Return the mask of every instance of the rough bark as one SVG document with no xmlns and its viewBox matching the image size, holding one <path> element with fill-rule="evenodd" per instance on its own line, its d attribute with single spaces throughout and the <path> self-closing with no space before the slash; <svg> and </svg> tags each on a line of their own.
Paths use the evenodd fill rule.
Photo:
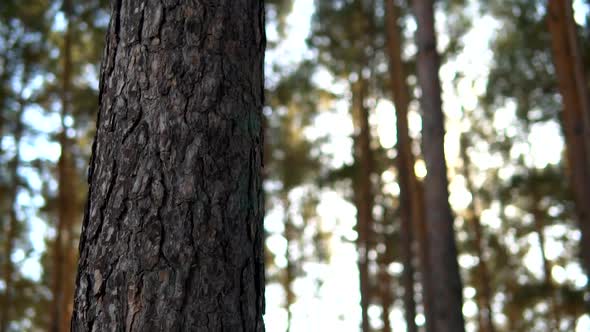
<svg viewBox="0 0 590 332">
<path fill-rule="evenodd" d="M 571 183 L 581 235 L 580 243 L 582 263 L 590 279 L 590 108 L 588 98 L 588 91 L 584 75 L 584 71 L 575 32 L 575 23 L 571 14 L 572 0 L 552 0 L 547 3 L 548 13 L 547 21 L 552 40 L 553 59 L 558 83 L 563 102 L 562 124 L 566 143 L 566 149 Z"/>
<path fill-rule="evenodd" d="M 414 288 L 414 272 L 412 248 L 414 240 L 413 227 L 420 216 L 416 211 L 418 207 L 415 200 L 415 195 L 411 192 L 416 190 L 416 177 L 414 171 L 414 159 L 411 149 L 411 141 L 409 136 L 407 112 L 410 100 L 409 89 L 406 82 L 407 78 L 401 56 L 402 48 L 401 30 L 398 24 L 400 8 L 390 0 L 385 0 L 387 39 L 387 44 L 389 59 L 389 73 L 393 99 L 396 111 L 397 155 L 398 180 L 400 191 L 401 237 L 401 250 L 404 267 L 402 278 L 404 293 L 403 299 L 405 311 L 405 316 L 408 332 L 417 332 L 417 326 L 415 322 L 416 312 L 416 306 Z M 423 299 L 430 299 L 429 287 L 423 282 Z M 425 308 L 429 308 L 428 300 L 424 300 Z M 427 315 L 427 321 L 433 318 Z"/>
<path fill-rule="evenodd" d="M 368 110 L 364 105 L 367 83 L 360 74 L 358 80 L 352 84 L 352 108 L 356 131 L 354 142 L 354 155 L 357 168 L 355 183 L 355 203 L 357 211 L 357 248 L 359 256 L 358 262 L 361 299 L 361 323 L 362 331 L 366 332 L 370 331 L 368 312 L 371 291 L 368 266 L 368 252 L 370 248 L 371 230 L 373 222 L 372 210 L 373 208 L 373 198 L 371 181 L 372 163 L 372 155 L 370 145 L 370 128 L 368 118 Z"/>
<path fill-rule="evenodd" d="M 263 249 L 262 139 L 263 65 L 265 43 L 263 2 L 258 0 L 191 1 L 187 0 L 114 0 L 111 7 L 111 17 L 101 71 L 97 129 L 89 171 L 89 193 L 80 242 L 80 257 L 72 322 L 72 331 L 263 331 L 264 287 Z"/>
<path fill-rule="evenodd" d="M 463 163 L 462 171 L 466 182 L 466 189 L 471 194 L 472 199 L 467 208 L 467 212 L 466 221 L 470 226 L 476 252 L 478 258 L 477 273 L 477 283 L 478 324 L 480 332 L 495 332 L 495 327 L 493 321 L 493 314 L 491 302 L 492 297 L 491 284 L 491 280 L 489 271 L 484 253 L 484 236 L 480 218 L 480 210 L 476 205 L 477 198 L 470 170 L 471 160 L 467 152 L 468 141 L 466 137 L 462 134 L 460 145 L 460 152 Z"/>
<path fill-rule="evenodd" d="M 427 173 L 425 180 L 425 213 L 430 250 L 431 273 L 438 280 L 433 285 L 433 301 L 434 327 L 437 332 L 455 332 L 464 331 L 464 320 L 462 314 L 462 285 L 457 258 L 457 250 L 454 236 L 453 217 L 448 200 L 449 193 L 448 188 L 447 169 L 444 152 L 444 118 L 442 110 L 441 90 L 440 81 L 438 74 L 440 63 L 439 55 L 436 49 L 436 41 L 434 23 L 433 0 L 415 0 L 413 4 L 417 23 L 416 41 L 418 48 L 417 68 L 419 85 L 422 91 L 421 104 L 423 115 L 423 127 L 422 131 L 423 143 L 423 150 Z"/>
</svg>

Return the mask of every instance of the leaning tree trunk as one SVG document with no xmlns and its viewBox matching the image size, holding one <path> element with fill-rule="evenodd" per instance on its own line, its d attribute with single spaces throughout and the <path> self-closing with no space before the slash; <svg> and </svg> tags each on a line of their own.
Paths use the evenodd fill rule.
<svg viewBox="0 0 590 332">
<path fill-rule="evenodd" d="M 425 180 L 425 205 L 427 229 L 430 248 L 430 259 L 432 266 L 432 274 L 438 280 L 433 284 L 434 296 L 433 302 L 434 326 L 435 330 L 441 332 L 457 332 L 464 331 L 464 320 L 462 314 L 462 285 L 457 258 L 457 250 L 454 236 L 453 219 L 448 199 L 449 194 L 448 189 L 447 169 L 445 161 L 444 146 L 444 118 L 442 110 L 441 89 L 438 73 L 440 64 L 440 60 L 436 47 L 436 40 L 434 26 L 433 0 L 414 0 L 414 8 L 417 24 L 416 42 L 418 47 L 418 57 L 417 61 L 418 81 L 422 91 L 421 105 L 423 113 L 423 149 L 427 172 Z"/>
<path fill-rule="evenodd" d="M 548 25 L 552 40 L 553 59 L 558 83 L 563 102 L 563 128 L 566 144 L 567 158 L 570 170 L 570 178 L 582 240 L 580 242 L 582 263 L 590 279 L 590 105 L 584 71 L 575 32 L 575 23 L 572 16 L 572 2 L 568 0 L 550 0 L 547 5 L 548 19 Z"/>
<path fill-rule="evenodd" d="M 263 200 L 261 181 L 262 153 L 263 62 L 265 45 L 263 0 L 226 0 L 204 3 L 185 0 L 149 0 L 142 3 L 125 0 L 114 0 L 101 72 L 98 123 L 89 170 L 89 194 L 82 229 L 72 328 L 76 331 L 263 331 L 264 279 L 262 238 Z"/>
</svg>

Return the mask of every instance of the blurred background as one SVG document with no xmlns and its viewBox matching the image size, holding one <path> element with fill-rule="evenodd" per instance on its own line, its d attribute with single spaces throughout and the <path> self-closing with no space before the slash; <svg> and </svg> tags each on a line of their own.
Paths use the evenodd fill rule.
<svg viewBox="0 0 590 332">
<path fill-rule="evenodd" d="M 372 331 L 425 329 L 423 273 L 420 262 L 419 227 L 408 221 L 408 208 L 400 197 L 405 177 L 411 177 L 417 193 L 427 172 L 421 152 L 421 115 L 416 70 L 416 21 L 408 1 L 388 0 L 268 0 L 267 5 L 265 188 L 267 192 L 266 241 L 266 325 L 268 331 L 358 331 L 364 305 Z M 463 313 L 468 331 L 590 331 L 588 280 L 580 259 L 580 235 L 572 178 L 572 160 L 567 158 L 564 119 L 565 92 L 558 82 L 560 64 L 576 63 L 582 78 L 590 69 L 590 1 L 575 0 L 570 12 L 572 43 L 578 43 L 578 54 L 554 53 L 555 33 L 548 24 L 548 2 L 543 0 L 435 0 L 435 22 L 446 133 L 445 150 L 460 270 L 463 281 Z M 95 125 L 100 62 L 109 13 L 107 0 L 0 0 L 0 331 L 68 331 L 77 261 L 79 234 L 87 191 L 86 172 Z M 398 168 L 402 148 L 414 171 L 410 176 Z M 582 82 L 582 95 L 588 95 L 588 81 Z M 413 308 L 415 315 L 404 315 Z"/>
</svg>

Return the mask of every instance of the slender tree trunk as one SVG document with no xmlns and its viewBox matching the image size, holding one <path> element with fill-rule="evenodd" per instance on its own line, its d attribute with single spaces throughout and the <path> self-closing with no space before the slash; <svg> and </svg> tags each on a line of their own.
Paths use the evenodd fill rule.
<svg viewBox="0 0 590 332">
<path fill-rule="evenodd" d="M 4 226 L 5 241 L 3 250 L 5 254 L 4 261 L 2 268 L 2 275 L 4 282 L 4 293 L 1 299 L 0 308 L 0 332 L 7 332 L 12 319 L 11 314 L 14 300 L 14 279 L 15 267 L 11 257 L 14 249 L 15 241 L 18 235 L 17 230 L 19 221 L 17 216 L 16 205 L 16 201 L 20 184 L 18 171 L 20 167 L 20 144 L 24 129 L 23 121 L 23 117 L 25 105 L 21 98 L 22 92 L 19 95 L 19 108 L 16 115 L 16 125 L 14 131 L 15 154 L 8 165 L 9 174 L 12 185 L 7 192 L 9 196 L 8 203 L 9 218 Z"/>
<path fill-rule="evenodd" d="M 397 156 L 400 192 L 401 231 L 402 237 L 402 258 L 404 266 L 404 271 L 402 277 L 402 282 L 404 286 L 404 303 L 406 323 L 408 332 L 417 332 L 417 326 L 415 322 L 416 312 L 416 306 L 414 290 L 414 274 L 412 247 L 414 241 L 412 225 L 416 224 L 421 216 L 417 211 L 418 207 L 415 200 L 416 194 L 412 192 L 416 190 L 416 179 L 414 171 L 414 158 L 412 154 L 408 126 L 407 112 L 410 99 L 403 62 L 401 57 L 402 47 L 401 31 L 398 23 L 400 9 L 390 0 L 385 0 L 387 36 L 387 43 L 389 55 L 389 70 L 393 99 L 396 111 L 397 141 Z M 428 303 L 431 296 L 429 287 L 423 287 L 423 294 L 425 309 L 429 308 Z M 431 320 L 432 316 L 427 316 L 427 320 Z"/>
<path fill-rule="evenodd" d="M 14 265 L 11 259 L 11 255 L 13 250 L 17 223 L 15 214 L 12 207 L 9 213 L 9 217 L 4 228 L 5 239 L 4 248 L 5 255 L 4 262 L 2 267 L 4 284 L 5 288 L 1 299 L 2 301 L 0 309 L 0 332 L 7 332 L 11 318 L 11 313 L 13 298 L 12 294 L 13 292 L 13 283 Z M 14 205 L 14 201 L 11 199 L 11 205 Z"/>
<path fill-rule="evenodd" d="M 588 98 L 588 93 L 583 66 L 577 42 L 575 31 L 575 24 L 571 13 L 572 9 L 572 4 L 570 0 L 550 0 L 547 5 L 548 9 L 548 26 L 551 33 L 554 63 L 558 82 L 563 101 L 563 128 L 565 136 L 567 155 L 570 172 L 571 184 L 582 238 L 580 242 L 582 263 L 590 279 L 590 108 Z"/>
<path fill-rule="evenodd" d="M 471 226 L 475 246 L 476 254 L 478 258 L 477 275 L 477 292 L 478 314 L 479 332 L 495 332 L 495 327 L 493 321 L 493 314 L 491 302 L 492 296 L 490 276 L 484 253 L 483 232 L 480 217 L 480 212 L 476 205 L 476 192 L 471 177 L 471 173 L 469 168 L 471 164 L 471 160 L 467 152 L 468 140 L 463 134 L 461 137 L 460 150 L 461 158 L 463 161 L 463 176 L 466 182 L 466 187 L 469 193 L 471 193 L 472 199 L 467 209 L 468 211 L 466 222 Z"/>
<path fill-rule="evenodd" d="M 97 129 L 89 171 L 90 187 L 80 243 L 80 257 L 72 322 L 72 331 L 263 331 L 264 290 L 263 239 L 262 149 L 263 63 L 265 45 L 263 1 L 254 0 L 222 0 L 206 4 L 185 0 L 147 1 L 143 3 L 114 0 L 111 9 L 111 18 L 101 72 Z"/>
<path fill-rule="evenodd" d="M 61 57 L 62 61 L 61 122 L 62 127 L 59 136 L 59 141 L 61 148 L 61 153 L 58 163 L 58 197 L 56 235 L 54 244 L 53 267 L 54 271 L 52 289 L 53 298 L 52 309 L 52 316 L 50 330 L 54 332 L 63 332 L 68 331 L 70 323 L 73 298 L 73 289 L 70 285 L 75 281 L 70 279 L 71 274 L 69 268 L 71 264 L 69 248 L 71 241 L 69 234 L 76 222 L 76 198 L 73 186 L 76 176 L 74 169 L 73 157 L 70 150 L 71 141 L 67 136 L 67 127 L 65 123 L 66 117 L 71 115 L 71 92 L 72 63 L 71 22 L 72 18 L 70 0 L 64 0 L 63 9 L 67 22 L 64 34 L 64 40 Z"/>
<path fill-rule="evenodd" d="M 354 122 L 358 132 L 355 136 L 355 158 L 357 167 L 355 198 L 355 203 L 357 210 L 357 230 L 358 234 L 357 245 L 359 256 L 359 270 L 361 301 L 362 331 L 366 332 L 370 331 L 370 327 L 368 315 L 368 309 L 370 302 L 371 287 L 368 266 L 368 252 L 370 248 L 371 231 L 373 220 L 372 212 L 373 206 L 373 198 L 371 181 L 372 165 L 372 157 L 370 145 L 370 130 L 368 118 L 368 110 L 364 105 L 367 83 L 359 73 L 359 77 L 357 81 L 352 84 L 352 105 Z"/>
<path fill-rule="evenodd" d="M 283 287 L 285 292 L 285 308 L 287 312 L 287 332 L 291 331 L 292 315 L 291 307 L 295 300 L 295 295 L 293 289 L 293 285 L 296 275 L 296 267 L 291 254 L 290 246 L 295 239 L 295 227 L 291 221 L 289 213 L 290 205 L 290 201 L 287 194 L 284 194 L 282 201 L 285 208 L 285 221 L 284 225 L 285 229 L 284 234 L 287 244 L 285 254 L 287 265 L 285 269 L 285 278 L 283 283 Z"/>
<path fill-rule="evenodd" d="M 420 270 L 420 277 L 422 288 L 422 302 L 424 314 L 426 318 L 425 328 L 427 332 L 436 331 L 434 323 L 434 279 L 432 273 L 432 264 L 430 261 L 430 245 L 425 217 L 424 194 L 423 184 L 417 180 L 413 172 L 416 181 L 413 186 L 412 194 L 413 200 L 416 204 L 416 216 L 413 227 L 417 237 L 417 241 L 419 245 Z"/>
<path fill-rule="evenodd" d="M 540 203 L 540 198 L 536 191 L 533 194 L 533 203 L 532 212 L 535 231 L 538 237 L 540 254 L 542 259 L 543 277 L 543 281 L 549 292 L 549 296 L 550 308 L 548 317 L 548 321 L 553 321 L 552 331 L 560 331 L 560 323 L 561 319 L 559 313 L 559 303 L 557 291 L 551 277 L 551 265 L 546 255 L 545 244 L 546 242 L 544 232 L 545 224 L 544 220 L 545 220 L 544 214 L 539 205 Z"/>
<path fill-rule="evenodd" d="M 382 309 L 381 317 L 383 325 L 382 332 L 392 332 L 392 327 L 390 317 L 392 307 L 394 303 L 394 295 L 393 293 L 394 287 L 392 283 L 392 278 L 389 272 L 389 266 L 395 261 L 394 257 L 395 249 L 398 245 L 397 236 L 388 232 L 382 232 L 381 243 L 385 246 L 385 250 L 377 256 L 377 281 L 378 279 L 376 291 L 378 295 Z M 381 221 L 383 226 L 392 221 L 386 212 Z"/>
<path fill-rule="evenodd" d="M 418 57 L 417 61 L 418 81 L 422 91 L 421 105 L 423 112 L 423 128 L 422 132 L 424 156 L 427 170 L 425 181 L 425 196 L 426 220 L 430 250 L 430 259 L 432 266 L 432 275 L 436 277 L 437 281 L 434 285 L 433 299 L 434 327 L 438 332 L 457 332 L 464 331 L 464 321 L 462 313 L 462 285 L 457 258 L 457 252 L 454 235 L 453 218 L 448 200 L 448 187 L 447 170 L 444 152 L 444 118 L 442 110 L 441 89 L 438 73 L 440 64 L 440 59 L 436 49 L 436 42 L 434 26 L 433 0 L 415 0 L 413 4 L 418 26 L 416 36 L 416 40 L 418 47 Z"/>
<path fill-rule="evenodd" d="M 391 324 L 389 316 L 393 302 L 393 299 L 391 293 L 391 277 L 387 269 L 389 264 L 379 264 L 379 296 L 381 300 L 382 312 L 382 317 L 383 327 L 382 331 L 387 332 L 391 332 L 392 330 Z"/>
</svg>

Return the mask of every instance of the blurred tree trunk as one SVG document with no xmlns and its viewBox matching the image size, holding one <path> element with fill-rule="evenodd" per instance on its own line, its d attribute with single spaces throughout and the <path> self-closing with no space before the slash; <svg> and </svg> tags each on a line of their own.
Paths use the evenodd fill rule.
<svg viewBox="0 0 590 332">
<path fill-rule="evenodd" d="M 114 0 L 111 6 L 111 17 L 101 72 L 97 129 L 89 170 L 90 189 L 82 229 L 72 326 L 72 331 L 263 331 L 264 289 L 263 247 L 262 142 L 263 70 L 265 41 L 263 1 L 254 0 L 236 1 L 222 0 L 208 7 L 188 0 L 147 1 L 142 5 L 130 1 Z"/>
<path fill-rule="evenodd" d="M 285 209 L 284 230 L 284 234 L 287 244 L 285 252 L 285 256 L 287 264 L 285 268 L 285 276 L 282 284 L 285 292 L 285 308 L 287 312 L 287 332 L 291 331 L 292 315 L 291 307 L 295 301 L 295 295 L 293 289 L 293 283 L 296 277 L 296 266 L 290 248 L 291 244 L 296 241 L 295 226 L 292 222 L 289 214 L 290 206 L 290 201 L 288 197 L 288 193 L 285 193 L 282 199 L 283 205 Z"/>
<path fill-rule="evenodd" d="M 539 242 L 539 248 L 542 261 L 542 265 L 543 283 L 547 289 L 550 303 L 548 317 L 547 321 L 552 321 L 553 323 L 552 330 L 556 331 L 560 331 L 560 322 L 561 320 L 559 312 L 559 301 L 557 292 L 551 276 L 551 264 L 548 259 L 546 254 L 545 245 L 546 243 L 544 231 L 545 225 L 545 214 L 540 205 L 541 198 L 535 187 L 533 189 L 532 214 L 536 234 Z"/>
<path fill-rule="evenodd" d="M 467 136 L 461 134 L 460 151 L 461 158 L 463 162 L 462 169 L 466 184 L 466 190 L 470 193 L 472 198 L 467 208 L 466 222 L 470 225 L 477 257 L 478 257 L 477 276 L 476 286 L 477 290 L 478 318 L 479 332 L 495 332 L 495 327 L 493 321 L 493 314 L 491 302 L 492 296 L 490 276 L 484 253 L 483 232 L 480 217 L 480 212 L 476 205 L 477 195 L 473 184 L 470 170 L 471 160 L 467 152 L 468 142 Z"/>
<path fill-rule="evenodd" d="M 389 316 L 393 303 L 392 288 L 391 284 L 392 282 L 388 269 L 389 264 L 393 261 L 390 258 L 388 253 L 385 253 L 381 259 L 383 259 L 383 262 L 379 264 L 378 276 L 379 280 L 379 295 L 381 302 L 382 310 L 382 317 L 383 327 L 382 331 L 387 332 L 392 331 L 391 322 Z M 387 251 L 391 252 L 393 247 L 391 243 L 386 244 Z"/>
<path fill-rule="evenodd" d="M 373 164 L 370 143 L 370 128 L 368 118 L 369 114 L 367 109 L 364 104 L 367 87 L 367 83 L 359 71 L 357 81 L 352 84 L 352 112 L 355 125 L 354 154 L 357 173 L 355 181 L 355 203 L 357 211 L 357 248 L 359 256 L 359 268 L 362 321 L 362 331 L 366 332 L 370 331 L 370 327 L 368 315 L 368 309 L 370 302 L 371 290 L 368 266 L 368 253 L 370 248 L 371 232 L 373 221 L 372 211 L 373 207 L 373 198 L 371 178 Z"/>
<path fill-rule="evenodd" d="M 382 308 L 381 317 L 383 325 L 382 332 L 392 332 L 392 327 L 390 317 L 392 307 L 394 306 L 394 290 L 396 286 L 393 282 L 389 269 L 391 265 L 395 260 L 396 249 L 399 245 L 398 237 L 396 232 L 383 230 L 378 238 L 375 231 L 375 243 L 383 244 L 384 250 L 378 252 L 376 260 L 377 266 L 376 281 L 376 287 L 375 291 L 379 299 Z M 385 212 L 380 219 L 380 223 L 381 228 L 389 228 L 392 223 L 393 216 L 389 213 Z M 387 207 L 384 207 L 384 211 L 388 211 Z"/>
<path fill-rule="evenodd" d="M 590 279 L 590 103 L 588 97 L 588 91 L 581 57 L 577 41 L 575 24 L 572 13 L 572 0 L 549 0 L 547 6 L 548 10 L 548 26 L 551 33 L 554 64 L 564 109 L 562 118 L 571 182 L 582 238 L 580 242 L 582 263 Z"/>
<path fill-rule="evenodd" d="M 423 149 L 427 172 L 425 180 L 425 202 L 426 220 L 430 250 L 430 259 L 432 267 L 432 275 L 438 280 L 433 285 L 433 297 L 434 329 L 439 332 L 457 332 L 464 331 L 464 321 L 462 313 L 462 285 L 457 258 L 457 250 L 454 236 L 453 219 L 448 199 L 449 194 L 448 189 L 447 169 L 444 152 L 444 118 L 442 110 L 441 89 L 438 73 L 440 64 L 440 60 L 436 47 L 433 4 L 433 0 L 415 0 L 413 3 L 417 24 L 416 41 L 418 48 L 417 68 L 419 84 L 422 92 L 421 103 L 423 114 Z"/>
<path fill-rule="evenodd" d="M 0 332 L 7 332 L 11 321 L 13 319 L 12 315 L 14 296 L 14 281 L 15 266 L 11 257 L 14 250 L 15 242 L 18 232 L 19 222 L 16 209 L 18 191 L 21 185 L 18 172 L 20 167 L 20 144 L 24 130 L 23 117 L 25 105 L 25 101 L 21 99 L 22 92 L 18 96 L 19 102 L 19 108 L 16 115 L 16 123 L 14 129 L 14 136 L 15 152 L 13 157 L 9 162 L 7 166 L 11 183 L 7 193 L 9 198 L 7 207 L 9 218 L 3 226 L 3 233 L 5 234 L 3 251 L 4 253 L 4 261 L 2 265 L 4 285 L 4 290 L 0 305 Z"/>
<path fill-rule="evenodd" d="M 416 312 L 416 306 L 414 288 L 414 272 L 412 248 L 414 242 L 412 225 L 417 224 L 417 219 L 421 217 L 415 200 L 416 194 L 412 192 L 416 190 L 416 179 L 414 171 L 414 158 L 412 154 L 408 126 L 407 112 L 410 99 L 403 62 L 401 57 L 402 49 L 401 29 L 398 23 L 400 15 L 400 9 L 390 0 L 385 0 L 387 39 L 387 43 L 389 55 L 389 71 L 392 91 L 392 95 L 396 110 L 398 179 L 400 191 L 401 237 L 402 260 L 404 267 L 402 282 L 404 290 L 404 303 L 406 323 L 408 332 L 417 332 L 417 326 L 415 322 Z M 426 309 L 430 309 L 430 288 L 428 283 L 423 282 L 423 302 Z M 431 320 L 432 316 L 426 315 L 427 321 Z"/>
<path fill-rule="evenodd" d="M 53 266 L 54 271 L 52 289 L 53 299 L 50 332 L 61 332 L 68 331 L 73 307 L 73 287 L 75 276 L 75 268 L 72 255 L 73 247 L 73 230 L 78 218 L 75 187 L 74 183 L 78 176 L 75 170 L 75 166 L 71 149 L 72 143 L 67 133 L 66 117 L 72 116 L 71 108 L 72 102 L 72 21 L 72 5 L 70 0 L 64 0 L 62 9 L 67 22 L 65 27 L 61 58 L 62 62 L 61 113 L 61 131 L 59 135 L 61 153 L 58 163 L 58 190 L 56 236 L 54 243 Z"/>
<path fill-rule="evenodd" d="M 425 327 L 427 332 L 435 331 L 434 312 L 434 279 L 432 273 L 432 264 L 430 261 L 430 245 L 428 237 L 428 232 L 425 218 L 424 193 L 424 188 L 423 183 L 416 178 L 413 168 L 412 173 L 415 181 L 411 189 L 412 198 L 415 203 L 415 216 L 413 228 L 416 234 L 419 246 L 420 270 L 420 277 L 422 289 L 422 302 L 424 313 L 426 320 Z"/>
</svg>

